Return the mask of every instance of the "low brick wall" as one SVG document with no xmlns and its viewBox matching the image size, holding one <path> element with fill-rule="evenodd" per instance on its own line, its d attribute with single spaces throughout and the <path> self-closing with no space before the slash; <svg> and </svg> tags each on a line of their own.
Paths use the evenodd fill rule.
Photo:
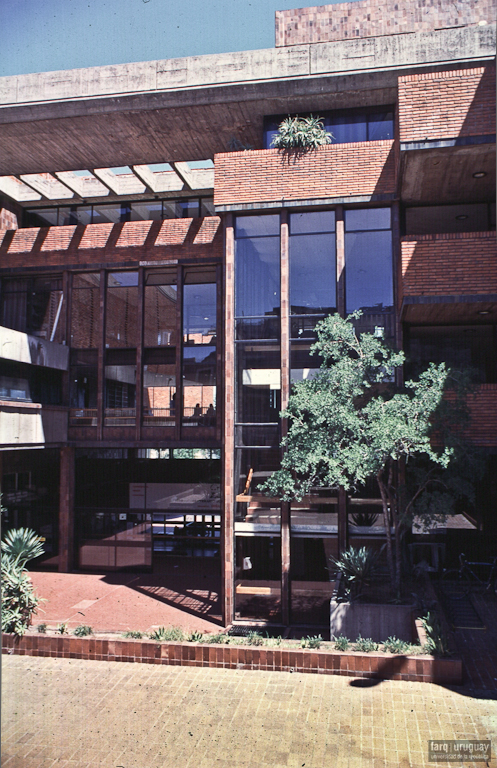
<svg viewBox="0 0 497 768">
<path fill-rule="evenodd" d="M 53 636 L 31 633 L 18 640 L 12 635 L 2 635 L 2 653 L 36 656 L 188 666 L 343 675 L 358 678 L 387 679 L 457 685 L 462 683 L 462 662 L 458 659 L 435 659 L 429 656 L 408 657 L 378 653 L 365 654 L 330 651 L 257 647 L 171 642 L 140 641 L 121 639 L 78 638 L 73 636 Z"/>
</svg>

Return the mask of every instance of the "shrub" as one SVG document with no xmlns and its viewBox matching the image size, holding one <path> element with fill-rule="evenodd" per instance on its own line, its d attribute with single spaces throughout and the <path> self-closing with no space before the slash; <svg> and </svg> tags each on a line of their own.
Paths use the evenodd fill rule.
<svg viewBox="0 0 497 768">
<path fill-rule="evenodd" d="M 397 654 L 406 654 L 410 653 L 412 648 L 411 644 L 403 640 L 390 636 L 383 644 L 383 650 L 390 653 Z"/>
<path fill-rule="evenodd" d="M 266 633 L 266 637 L 264 641 L 265 645 L 269 647 L 280 647 L 282 643 L 282 638 L 281 636 L 275 637 L 270 637 L 268 633 Z"/>
<path fill-rule="evenodd" d="M 42 544 L 38 535 L 33 529 L 18 528 L 9 530 L 5 535 L 4 539 L 1 543 L 1 551 L 12 560 L 15 565 L 22 569 L 28 561 L 40 556 L 44 552 Z"/>
<path fill-rule="evenodd" d="M 164 641 L 182 641 L 186 638 L 182 629 L 178 627 L 172 627 L 168 628 L 164 627 L 160 627 L 149 634 L 149 639 L 155 640 L 159 642 Z"/>
<path fill-rule="evenodd" d="M 2 631 L 22 636 L 26 631 L 31 622 L 32 615 L 36 612 L 41 599 L 35 595 L 32 583 L 26 570 L 18 565 L 15 560 L 4 554 L 1 564 L 2 625 Z"/>
<path fill-rule="evenodd" d="M 47 625 L 46 623 L 42 623 L 37 626 L 37 632 L 44 634 L 47 632 Z"/>
<path fill-rule="evenodd" d="M 188 634 L 186 639 L 190 642 L 201 642 L 203 637 L 203 633 L 197 630 L 194 630 Z"/>
<path fill-rule="evenodd" d="M 229 644 L 230 638 L 226 634 L 222 633 L 218 633 L 214 634 L 207 634 L 203 636 L 202 641 L 210 644 L 215 644 L 213 643 L 222 644 Z"/>
<path fill-rule="evenodd" d="M 91 626 L 85 625 L 78 625 L 74 630 L 73 634 L 78 637 L 83 637 L 88 636 L 93 634 L 93 631 Z"/>
<path fill-rule="evenodd" d="M 367 653 L 377 651 L 379 650 L 379 643 L 375 642 L 370 638 L 363 638 L 359 635 L 355 642 L 355 650 L 361 652 Z"/>
<path fill-rule="evenodd" d="M 449 647 L 448 638 L 439 618 L 437 614 L 432 612 L 428 612 L 425 617 L 421 617 L 421 622 L 427 636 L 427 641 L 424 647 L 425 652 L 442 656 L 447 656 L 451 655 Z"/>
<path fill-rule="evenodd" d="M 142 639 L 143 635 L 143 633 L 139 631 L 133 630 L 129 630 L 125 632 L 121 635 L 125 638 L 134 639 Z"/>
<path fill-rule="evenodd" d="M 377 573 L 377 565 L 380 552 L 364 546 L 357 549 L 351 546 L 338 558 L 331 557 L 330 560 L 343 575 L 345 582 L 347 595 L 352 599 L 357 599 L 360 595 L 363 588 Z"/>
<path fill-rule="evenodd" d="M 321 635 L 313 636 L 307 636 L 307 638 L 302 638 L 300 644 L 302 648 L 316 649 L 320 648 L 323 641 L 323 639 Z"/>
<path fill-rule="evenodd" d="M 264 645 L 264 639 L 260 633 L 256 631 L 250 631 L 247 635 L 246 641 L 247 645 L 254 646 L 260 646 Z"/>
<path fill-rule="evenodd" d="M 67 623 L 61 623 L 57 628 L 57 632 L 62 635 L 64 634 L 68 634 L 68 627 Z"/>
<path fill-rule="evenodd" d="M 336 650 L 340 651 L 344 651 L 348 650 L 350 645 L 350 640 L 346 637 L 341 635 L 338 637 L 334 637 L 332 638 L 334 642 Z"/>
<path fill-rule="evenodd" d="M 372 527 L 376 522 L 379 516 L 379 513 L 377 513 L 366 511 L 359 511 L 355 512 L 351 515 L 354 525 L 361 527 Z"/>
<path fill-rule="evenodd" d="M 333 138 L 332 134 L 324 129 L 322 118 L 312 116 L 306 117 L 289 117 L 282 121 L 279 127 L 278 132 L 272 139 L 271 146 L 289 152 L 293 151 L 305 153 L 331 143 Z"/>
</svg>

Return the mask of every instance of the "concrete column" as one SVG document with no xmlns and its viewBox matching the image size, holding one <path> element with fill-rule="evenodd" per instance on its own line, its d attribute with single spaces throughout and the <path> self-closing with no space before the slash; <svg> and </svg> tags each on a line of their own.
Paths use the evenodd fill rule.
<svg viewBox="0 0 497 768">
<path fill-rule="evenodd" d="M 70 572 L 74 566 L 74 499 L 75 477 L 75 451 L 73 447 L 63 447 L 60 451 L 60 490 L 59 513 L 59 572 Z"/>
<path fill-rule="evenodd" d="M 281 215 L 280 242 L 280 266 L 281 308 L 280 312 L 281 322 L 281 409 L 287 408 L 290 391 L 290 320 L 289 287 L 289 238 L 288 215 L 287 211 L 283 211 Z M 291 600 L 290 589 L 291 585 L 290 572 L 290 503 L 281 503 L 281 603 L 283 624 L 288 625 L 290 621 L 290 610 Z M 283 420 L 281 426 L 282 438 L 287 433 L 287 421 Z"/>
<path fill-rule="evenodd" d="M 223 624 L 227 626 L 233 622 L 235 610 L 235 593 L 234 530 L 235 476 L 234 470 L 235 418 L 235 322 L 234 318 L 235 306 L 234 300 L 235 280 L 234 266 L 235 254 L 234 227 L 232 214 L 227 214 L 225 226 L 225 270 L 224 274 L 225 294 L 224 336 L 224 417 L 223 452 L 223 477 L 222 545 L 221 549 L 222 565 L 222 600 Z"/>
</svg>

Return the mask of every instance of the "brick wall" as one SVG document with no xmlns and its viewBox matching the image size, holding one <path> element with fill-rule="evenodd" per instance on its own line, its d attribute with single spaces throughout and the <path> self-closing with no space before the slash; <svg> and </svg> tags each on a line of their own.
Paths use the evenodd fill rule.
<svg viewBox="0 0 497 768">
<path fill-rule="evenodd" d="M 357 195 L 390 194 L 395 192 L 395 170 L 393 141 L 361 142 L 327 146 L 298 157 L 285 155 L 276 149 L 235 152 L 215 155 L 215 193 L 214 200 L 216 205 L 231 205 L 262 202 L 279 202 L 286 200 L 322 199 Z"/>
<path fill-rule="evenodd" d="M 359 2 L 343 3 L 280 11 L 276 11 L 276 47 L 329 41 L 333 41 L 429 30 L 440 28 L 475 25 L 482 21 L 492 23 L 495 17 L 495 0 L 468 0 L 456 3 L 445 0 L 405 0 L 401 3 L 396 0 L 360 0 Z"/>
<path fill-rule="evenodd" d="M 475 295 L 495 292 L 497 284 L 496 232 L 483 232 L 409 236 L 401 239 L 401 250 L 402 292 L 404 296 Z"/>
<path fill-rule="evenodd" d="M 67 267 L 114 264 L 135 266 L 142 261 L 150 262 L 179 259 L 205 259 L 222 258 L 223 251 L 222 230 L 219 217 L 174 219 L 155 222 L 129 222 L 117 224 L 95 224 L 84 226 L 69 226 L 19 229 L 14 231 L 0 230 L 0 271 L 16 269 L 53 266 L 57 268 Z"/>
<path fill-rule="evenodd" d="M 468 399 L 468 404 L 471 417 L 471 422 L 468 431 L 468 436 L 472 441 L 478 445 L 488 447 L 493 447 L 497 445 L 497 384 L 493 383 L 487 384 L 480 384 L 474 394 L 470 395 Z"/>
<path fill-rule="evenodd" d="M 416 74 L 398 78 L 400 141 L 407 142 L 496 134 L 495 113 L 495 66 L 488 66 L 454 71 Z"/>
</svg>

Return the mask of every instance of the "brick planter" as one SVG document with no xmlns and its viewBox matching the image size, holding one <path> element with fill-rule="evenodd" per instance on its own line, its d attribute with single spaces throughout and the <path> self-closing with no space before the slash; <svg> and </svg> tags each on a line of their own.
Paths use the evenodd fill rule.
<svg viewBox="0 0 497 768">
<path fill-rule="evenodd" d="M 410 657 L 380 653 L 365 654 L 320 650 L 257 647 L 173 642 L 162 642 L 91 637 L 85 638 L 30 633 L 18 640 L 12 635 L 2 635 L 2 653 L 35 656 L 88 659 L 92 660 L 115 661 L 251 670 L 277 671 L 323 674 L 336 674 L 359 678 L 388 679 L 458 685 L 462 683 L 462 662 L 458 659 L 436 659 L 430 656 L 414 656 Z"/>
</svg>

